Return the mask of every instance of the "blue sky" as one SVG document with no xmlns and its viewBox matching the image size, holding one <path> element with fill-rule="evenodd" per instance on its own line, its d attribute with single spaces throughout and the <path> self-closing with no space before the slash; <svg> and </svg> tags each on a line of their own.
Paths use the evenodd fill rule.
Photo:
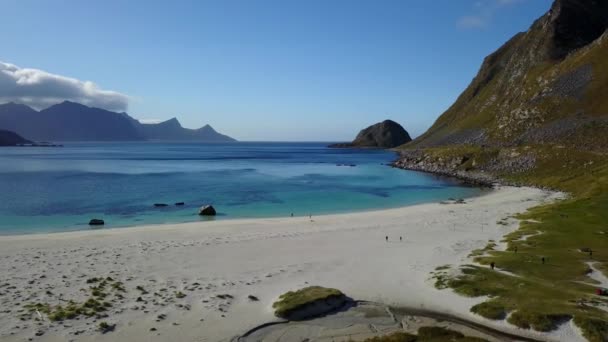
<svg viewBox="0 0 608 342">
<path fill-rule="evenodd" d="M 377 0 L 282 0 L 160 1 L 0 0 L 2 7 L 0 30 L 3 34 L 0 61 L 22 68 L 33 68 L 83 81 L 93 81 L 98 88 L 126 95 L 129 113 L 139 119 L 168 119 L 175 116 L 187 127 L 194 128 L 209 123 L 219 131 L 241 140 L 281 140 L 332 141 L 352 139 L 361 128 L 387 118 L 398 121 L 414 136 L 423 133 L 472 80 L 484 58 L 517 32 L 524 31 L 551 6 L 551 0 Z"/>
</svg>

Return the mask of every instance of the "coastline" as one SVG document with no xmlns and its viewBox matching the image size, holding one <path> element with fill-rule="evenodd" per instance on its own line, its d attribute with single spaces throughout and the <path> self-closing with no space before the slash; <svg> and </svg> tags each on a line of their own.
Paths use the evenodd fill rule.
<svg viewBox="0 0 608 342">
<path fill-rule="evenodd" d="M 51 303 L 69 299 L 82 300 L 86 298 L 78 289 L 89 287 L 84 282 L 87 278 L 97 276 L 121 279 L 127 291 L 123 300 L 112 303 L 106 318 L 68 321 L 63 325 L 50 322 L 19 321 L 14 312 L 0 313 L 0 338 L 10 341 L 33 337 L 39 328 L 43 334 L 34 339 L 50 341 L 73 338 L 78 332 L 78 340 L 162 340 L 174 335 L 176 340 L 192 340 L 203 337 L 210 341 L 227 340 L 257 325 L 274 320 L 271 305 L 278 296 L 287 291 L 311 285 L 336 287 L 355 299 L 379 302 L 396 307 L 408 307 L 443 312 L 509 332 L 534 338 L 550 338 L 572 333 L 567 331 L 539 334 L 483 319 L 470 313 L 469 308 L 485 298 L 463 298 L 448 290 L 434 289 L 430 273 L 437 267 L 447 264 L 457 265 L 470 262 L 468 255 L 471 250 L 483 247 L 490 240 L 500 241 L 501 237 L 518 228 L 518 221 L 509 217 L 532 207 L 561 198 L 562 194 L 533 188 L 499 187 L 483 195 L 471 198 L 463 204 L 430 203 L 376 211 L 306 217 L 226 220 L 45 234 L 0 236 L 0 266 L 6 281 L 20 292 L 2 290 L 0 298 L 4 307 L 12 307 L 35 301 Z M 102 335 L 93 328 L 101 321 L 118 324 L 115 331 Z M 144 286 L 149 294 L 140 296 L 135 286 Z M 185 298 L 175 298 L 173 292 L 186 293 Z M 496 224 L 502 218 L 508 218 L 508 225 Z M 142 306 L 137 297 L 144 297 L 147 304 Z M 248 300 L 249 295 L 255 295 L 260 301 Z"/>
</svg>

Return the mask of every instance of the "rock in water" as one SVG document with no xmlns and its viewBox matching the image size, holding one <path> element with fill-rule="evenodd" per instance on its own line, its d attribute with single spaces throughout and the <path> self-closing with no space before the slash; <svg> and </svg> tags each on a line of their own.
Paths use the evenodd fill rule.
<svg viewBox="0 0 608 342">
<path fill-rule="evenodd" d="M 89 221 L 89 225 L 94 226 L 104 225 L 105 224 L 104 220 L 100 219 L 92 219 Z"/>
<path fill-rule="evenodd" d="M 177 206 L 181 206 L 185 205 L 185 202 L 176 202 L 175 205 Z"/>
<path fill-rule="evenodd" d="M 168 205 L 164 203 L 156 203 L 155 202 L 154 207 L 167 207 Z"/>
<path fill-rule="evenodd" d="M 204 205 L 206 206 L 202 206 L 199 211 L 199 215 L 206 216 L 214 216 L 216 215 L 216 211 L 214 207 L 211 205 Z"/>
<path fill-rule="evenodd" d="M 375 124 L 364 129 L 360 132 L 352 143 L 342 143 L 330 145 L 329 147 L 335 147 L 339 148 L 350 147 L 390 148 L 393 148 L 404 144 L 412 140 L 407 131 L 399 124 L 391 120 L 385 120 L 385 121 Z"/>
</svg>

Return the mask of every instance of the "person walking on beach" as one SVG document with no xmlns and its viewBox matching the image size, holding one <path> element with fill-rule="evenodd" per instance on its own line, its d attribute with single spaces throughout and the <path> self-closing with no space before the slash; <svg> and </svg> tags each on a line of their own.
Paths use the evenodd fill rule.
<svg viewBox="0 0 608 342">
<path fill-rule="evenodd" d="M 545 257 L 542 257 L 541 260 L 542 264 L 545 264 Z"/>
<path fill-rule="evenodd" d="M 514 248 L 514 253 L 517 253 L 518 249 L 516 245 Z"/>
<path fill-rule="evenodd" d="M 388 242 L 388 236 L 385 237 L 386 242 Z"/>
<path fill-rule="evenodd" d="M 495 263 L 493 262 L 491 262 L 490 266 L 493 271 L 495 267 Z"/>
<path fill-rule="evenodd" d="M 589 251 L 589 258 L 592 259 L 593 257 L 592 258 L 593 253 L 591 249 Z"/>
<path fill-rule="evenodd" d="M 402 236 L 400 236 L 400 242 L 402 242 Z"/>
</svg>

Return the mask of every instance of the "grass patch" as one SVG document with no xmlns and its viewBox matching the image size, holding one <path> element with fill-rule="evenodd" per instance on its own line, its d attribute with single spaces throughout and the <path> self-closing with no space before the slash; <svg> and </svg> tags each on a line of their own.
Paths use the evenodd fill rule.
<svg viewBox="0 0 608 342">
<path fill-rule="evenodd" d="M 115 326 L 115 324 L 110 324 L 104 321 L 103 321 L 98 324 L 98 330 L 103 333 L 106 333 L 114 330 Z"/>
<path fill-rule="evenodd" d="M 496 301 L 488 301 L 476 305 L 471 308 L 470 311 L 483 317 L 494 320 L 501 320 L 505 318 L 507 313 L 507 310 L 504 305 Z"/>
<path fill-rule="evenodd" d="M 490 240 L 486 246 L 482 249 L 477 249 L 472 251 L 468 256 L 469 257 L 476 257 L 484 255 L 492 251 L 494 251 L 494 249 L 497 245 L 494 240 Z"/>
<path fill-rule="evenodd" d="M 487 296 L 492 298 L 489 304 L 483 303 L 471 310 L 485 317 L 497 317 L 502 308 L 513 313 L 508 322 L 521 327 L 544 331 L 551 329 L 567 317 L 577 317 L 574 322 L 589 339 L 602 340 L 605 328 L 608 324 L 608 313 L 594 307 L 598 303 L 606 300 L 594 294 L 595 287 L 581 284 L 581 282 L 591 283 L 586 262 L 593 261 L 598 269 L 606 274 L 608 261 L 608 155 L 595 151 L 584 151 L 548 145 L 528 145 L 510 149 L 518 153 L 534 154 L 536 161 L 535 167 L 522 172 L 495 175 L 512 182 L 563 190 L 571 194 L 568 199 L 555 203 L 536 207 L 514 218 L 520 219 L 520 229 L 505 236 L 507 251 L 496 251 L 491 244 L 473 253 L 476 262 L 486 266 L 492 262 L 502 270 L 510 271 L 518 277 L 511 276 L 480 267 L 463 266 L 461 275 L 450 277 L 445 273 L 432 272 L 438 288 L 451 287 L 459 294 L 470 297 Z M 489 152 L 476 152 L 477 147 L 432 148 L 430 153 L 449 160 L 451 153 L 466 154 L 468 159 L 477 159 L 477 168 L 483 168 L 483 161 Z M 593 251 L 593 257 L 580 251 L 581 246 Z"/>
<path fill-rule="evenodd" d="M 311 286 L 295 291 L 290 291 L 280 296 L 278 301 L 277 301 L 272 305 L 275 310 L 275 315 L 279 317 L 285 317 L 294 311 L 320 300 L 327 300 L 333 298 L 337 298 L 345 295 L 339 290 L 331 288 L 326 288 L 318 286 Z"/>
<path fill-rule="evenodd" d="M 86 284 L 97 284 L 94 286 L 89 287 L 90 296 L 86 301 L 79 303 L 73 300 L 67 301 L 67 304 L 61 305 L 62 304 L 53 305 L 49 303 L 30 303 L 23 306 L 27 312 L 19 317 L 23 320 L 31 319 L 33 317 L 37 320 L 41 319 L 37 315 L 46 315 L 50 321 L 59 321 L 76 319 L 82 316 L 87 317 L 97 316 L 102 317 L 101 313 L 112 307 L 112 302 L 103 300 L 108 295 L 106 288 L 110 287 L 111 290 L 118 291 L 124 291 L 121 282 L 115 282 L 108 286 L 113 279 L 109 277 L 105 278 L 94 277 L 86 280 Z"/>
<path fill-rule="evenodd" d="M 378 336 L 371 338 L 366 339 L 364 342 L 414 342 L 418 341 L 418 337 L 415 335 L 410 334 L 403 332 L 397 332 L 382 336 Z"/>
<path fill-rule="evenodd" d="M 575 323 L 583 332 L 584 337 L 591 342 L 599 342 L 608 341 L 608 322 L 599 319 L 593 318 L 581 317 L 577 316 L 573 319 Z"/>
<path fill-rule="evenodd" d="M 508 322 L 516 326 L 524 329 L 528 329 L 532 328 L 538 331 L 547 332 L 555 329 L 561 323 L 568 321 L 572 317 L 564 314 L 550 314 L 540 313 L 537 311 L 528 311 L 518 310 L 511 314 L 508 319 Z"/>
<path fill-rule="evenodd" d="M 80 304 L 70 300 L 67 305 L 56 305 L 54 306 L 48 303 L 31 303 L 24 306 L 25 309 L 28 310 L 30 317 L 35 313 L 45 314 L 50 321 L 60 321 L 72 319 L 75 319 L 81 316 L 91 317 L 105 311 L 112 306 L 110 302 L 101 302 L 92 297 Z"/>
</svg>

